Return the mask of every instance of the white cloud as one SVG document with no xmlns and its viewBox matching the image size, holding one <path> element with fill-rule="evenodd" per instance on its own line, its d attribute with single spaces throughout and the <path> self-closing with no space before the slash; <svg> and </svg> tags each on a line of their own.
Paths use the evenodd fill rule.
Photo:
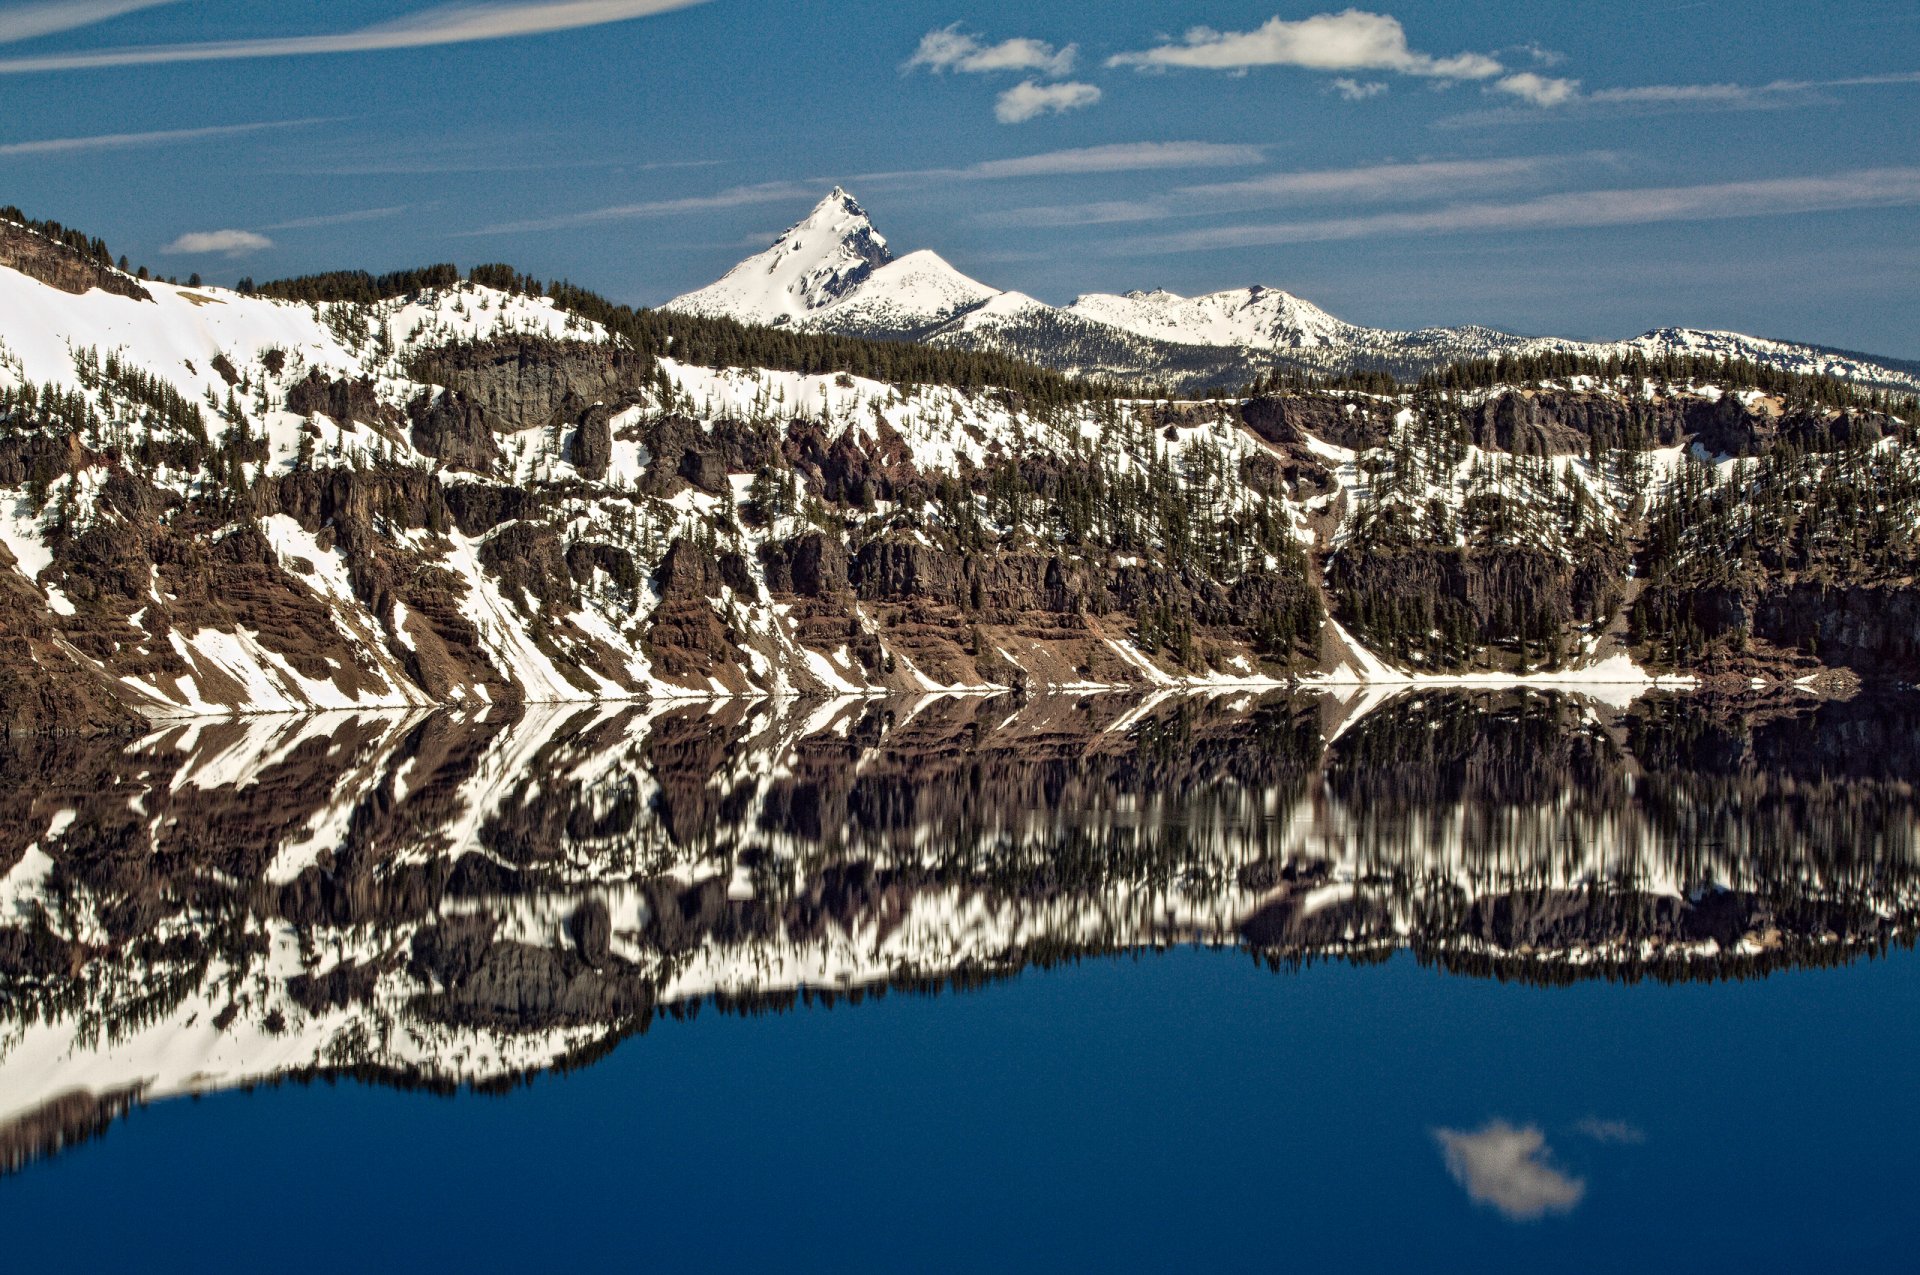
<svg viewBox="0 0 1920 1275">
<path fill-rule="evenodd" d="M 1046 42 L 1026 37 L 1012 38 L 993 45 L 982 44 L 978 37 L 962 32 L 958 23 L 948 27 L 928 32 L 922 39 L 915 53 L 903 66 L 903 70 L 925 67 L 936 73 L 951 71 L 976 74 L 999 72 L 1035 72 L 1054 78 L 1072 72 L 1078 49 L 1073 43 L 1058 49 Z"/>
<path fill-rule="evenodd" d="M 1395 236 L 1572 229 L 1678 221 L 1722 219 L 1920 205 L 1920 167 L 1893 167 L 1849 171 L 1826 176 L 1795 177 L 1677 187 L 1572 191 L 1507 203 L 1487 202 L 1456 204 L 1434 209 L 1339 218 L 1224 227 L 1120 241 L 1111 247 L 1117 255 L 1182 252 Z"/>
<path fill-rule="evenodd" d="M 1529 70 L 1504 76 L 1493 83 L 1491 89 L 1518 97 L 1534 106 L 1545 107 L 1561 106 L 1579 96 L 1579 81 L 1565 78 L 1545 77 Z"/>
<path fill-rule="evenodd" d="M 670 216 L 818 197 L 821 192 L 815 185 L 784 181 L 735 187 L 708 195 L 633 203 L 544 218 L 498 224 L 473 231 L 461 232 L 464 236 L 474 236 L 574 228 L 617 221 Z"/>
<path fill-rule="evenodd" d="M 162 249 L 162 253 L 199 255 L 216 254 L 235 257 L 272 247 L 273 241 L 258 233 L 237 229 L 185 233 Z"/>
<path fill-rule="evenodd" d="M 0 144 L 0 157 L 21 157 L 35 155 L 55 155 L 102 150 L 147 147 L 221 138 L 274 129 L 295 127 L 324 122 L 320 119 L 302 119 L 198 128 L 49 139 Z"/>
<path fill-rule="evenodd" d="M 1091 106 L 1101 100 L 1102 91 L 1094 85 L 1072 81 L 1044 85 L 1030 79 L 1002 93 L 996 101 L 995 115 L 1000 122 L 1010 124 L 1023 122 L 1044 114 L 1055 114 Z"/>
<path fill-rule="evenodd" d="M 1114 55 L 1107 65 L 1146 68 L 1186 67 L 1238 71 L 1261 66 L 1291 66 L 1323 71 L 1377 70 L 1424 77 L 1464 80 L 1487 80 L 1504 72 L 1501 62 L 1484 54 L 1465 52 L 1441 58 L 1411 49 L 1402 23 L 1391 16 L 1349 8 L 1345 12 L 1320 14 L 1295 21 L 1275 17 L 1249 32 L 1221 32 L 1203 26 L 1190 29 L 1181 41 L 1138 52 Z"/>
<path fill-rule="evenodd" d="M 1346 77 L 1339 77 L 1332 81 L 1331 88 L 1347 101 L 1360 101 L 1388 92 L 1388 86 L 1382 81 L 1360 81 Z"/>
<path fill-rule="evenodd" d="M 53 2 L 16 6 L 0 15 L 0 43 L 18 42 L 96 24 L 131 12 L 179 2 L 176 0 L 53 0 Z"/>
<path fill-rule="evenodd" d="M 1585 1184 L 1549 1164 L 1550 1151 L 1540 1130 L 1535 1127 L 1516 1128 L 1496 1119 L 1472 1134 L 1442 1128 L 1434 1131 L 1449 1172 L 1475 1202 L 1490 1205 L 1512 1221 L 1533 1221 L 1551 1213 L 1570 1212 L 1584 1197 Z"/>
<path fill-rule="evenodd" d="M 540 0 L 526 3 L 462 3 L 441 5 L 388 23 L 337 34 L 98 49 L 0 60 L 0 75 L 150 64 L 395 50 L 518 37 L 625 21 L 708 2 L 704 0 Z"/>
</svg>

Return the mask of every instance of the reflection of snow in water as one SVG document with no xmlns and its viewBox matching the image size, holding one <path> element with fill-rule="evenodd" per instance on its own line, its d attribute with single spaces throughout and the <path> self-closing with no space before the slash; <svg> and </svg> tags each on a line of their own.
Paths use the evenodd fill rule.
<svg viewBox="0 0 1920 1275">
<path fill-rule="evenodd" d="M 655 1010 L 712 997 L 742 1003 L 1006 975 L 1037 959 L 1173 943 L 1247 946 L 1274 960 L 1382 954 L 1409 945 L 1452 969 L 1552 980 L 1575 974 L 1733 972 L 1860 950 L 1903 932 L 1916 908 L 1913 799 L 1895 784 L 1802 788 L 1782 802 L 1764 772 L 1689 771 L 1675 741 L 1746 739 L 1751 757 L 1810 758 L 1820 738 L 1812 700 L 1719 725 L 1685 697 L 1631 710 L 1542 691 L 1445 692 L 996 697 L 491 708 L 467 715 L 399 710 L 168 725 L 136 743 L 70 750 L 60 767 L 27 772 L 0 816 L 21 822 L 20 852 L 0 877 L 0 920 L 35 965 L 0 980 L 0 1136 L 62 1095 L 197 1092 L 312 1068 L 373 1067 L 420 1079 L 480 1081 L 549 1066 L 631 1031 Z M 1556 1200 L 1547 1150 L 1511 1128 L 1441 1138 L 1461 1181 L 1530 1181 L 1533 1200 Z M 1595 1119 L 1586 1137 L 1626 1144 L 1631 1127 Z M 1797 934 L 1772 909 L 1781 892 L 1801 900 Z M 1468 1186 L 1504 1210 L 1525 1190 Z M 1766 730 L 1792 728 L 1793 750 L 1762 751 Z M 1880 812 L 1868 842 L 1861 810 Z"/>
</svg>

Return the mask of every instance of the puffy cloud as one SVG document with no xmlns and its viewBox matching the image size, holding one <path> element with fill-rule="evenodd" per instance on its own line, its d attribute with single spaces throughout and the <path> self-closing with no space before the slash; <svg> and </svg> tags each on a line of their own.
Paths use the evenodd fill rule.
<svg viewBox="0 0 1920 1275">
<path fill-rule="evenodd" d="M 1389 89 L 1383 81 L 1359 81 L 1345 76 L 1332 80 L 1331 88 L 1347 101 L 1359 101 L 1386 93 Z"/>
<path fill-rule="evenodd" d="M 1507 75 L 1494 82 L 1492 89 L 1518 97 L 1536 106 L 1551 107 L 1562 105 L 1580 96 L 1578 80 L 1542 76 L 1534 72 L 1527 71 Z"/>
<path fill-rule="evenodd" d="M 977 74 L 1000 72 L 1035 72 L 1047 76 L 1063 76 L 1072 71 L 1078 50 L 1072 43 L 1058 49 L 1044 41 L 1023 37 L 1012 38 L 996 44 L 983 44 L 978 37 L 962 32 L 957 24 L 928 32 L 922 39 L 915 53 L 904 65 L 903 69 L 926 68 L 936 73 L 948 71 Z"/>
<path fill-rule="evenodd" d="M 524 3 L 458 3 L 438 6 L 394 21 L 343 33 L 99 49 L 0 60 L 0 74 L 11 74 L 136 65 L 406 49 L 525 36 L 624 21 L 699 4 L 707 0 L 532 0 Z"/>
<path fill-rule="evenodd" d="M 1433 1131 L 1451 1175 L 1476 1203 L 1490 1205 L 1512 1221 L 1532 1221 L 1553 1213 L 1567 1213 L 1577 1206 L 1585 1194 L 1585 1184 L 1549 1164 L 1550 1151 L 1540 1130 L 1532 1126 L 1517 1128 L 1497 1119 L 1471 1134 L 1443 1128 Z"/>
<path fill-rule="evenodd" d="M 1103 94 L 1098 87 L 1087 83 L 1070 81 L 1052 84 L 1042 84 L 1030 79 L 1000 94 L 996 102 L 995 115 L 1000 122 L 1008 124 L 1020 123 L 1044 114 L 1055 114 L 1088 107 L 1100 101 Z"/>
<path fill-rule="evenodd" d="M 1497 59 L 1484 54 L 1465 52 L 1441 58 L 1413 50 L 1401 22 L 1389 15 L 1350 9 L 1291 21 L 1276 16 L 1250 32 L 1221 32 L 1203 26 L 1190 29 L 1182 40 L 1143 51 L 1114 55 L 1107 65 L 1146 68 L 1188 67 L 1221 70 L 1242 70 L 1263 66 L 1291 66 L 1323 71 L 1386 71 L 1431 78 L 1482 80 L 1501 75 L 1505 69 Z"/>
<path fill-rule="evenodd" d="M 272 247 L 272 240 L 256 232 L 234 229 L 184 233 L 160 251 L 170 254 L 208 255 L 215 254 L 236 257 Z"/>
</svg>

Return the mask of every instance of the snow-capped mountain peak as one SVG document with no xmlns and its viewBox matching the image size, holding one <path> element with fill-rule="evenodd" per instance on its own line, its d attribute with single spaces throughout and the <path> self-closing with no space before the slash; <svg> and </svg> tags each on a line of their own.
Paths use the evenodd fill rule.
<svg viewBox="0 0 1920 1275">
<path fill-rule="evenodd" d="M 1101 322 L 1150 339 L 1184 345 L 1237 346 L 1258 349 L 1320 348 L 1349 343 L 1358 329 L 1284 290 L 1257 285 L 1190 298 L 1162 289 L 1129 292 L 1123 295 L 1090 294 L 1080 297 L 1067 309 L 1080 317 Z"/>
<path fill-rule="evenodd" d="M 1664 326 L 1623 341 L 1597 342 L 1514 335 L 1474 324 L 1397 331 L 1352 324 L 1283 289 L 1258 284 L 1189 297 L 1163 289 L 1084 294 L 1062 308 L 975 281 L 929 250 L 895 259 L 858 202 L 837 186 L 804 219 L 716 283 L 666 303 L 667 310 L 812 331 L 1006 353 L 1073 374 L 1198 387 L 1239 384 L 1278 367 L 1327 375 L 1367 368 L 1412 378 L 1463 360 L 1562 351 L 1598 357 L 1703 355 L 1905 389 L 1920 387 L 1915 367 L 1842 351 L 1717 331 Z"/>
<path fill-rule="evenodd" d="M 740 263 L 718 282 L 671 301 L 668 307 L 682 312 L 770 325 L 791 324 L 846 297 L 860 287 L 875 270 L 893 261 L 892 253 L 855 198 L 837 185 L 808 215 L 777 238 L 770 248 Z"/>
</svg>

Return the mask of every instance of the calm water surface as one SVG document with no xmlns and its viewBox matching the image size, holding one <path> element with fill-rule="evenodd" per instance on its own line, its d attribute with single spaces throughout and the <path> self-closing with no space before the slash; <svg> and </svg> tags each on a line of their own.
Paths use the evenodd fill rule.
<svg viewBox="0 0 1920 1275">
<path fill-rule="evenodd" d="M 111 746 L 35 745 L 0 760 L 0 1164 L 0 1223 L 18 1268 L 337 1269 L 343 1264 L 522 1270 L 611 1261 L 638 1268 L 1025 1269 L 1780 1269 L 1907 1256 L 1920 1236 L 1910 1203 L 1919 1175 L 1916 795 L 1920 705 L 1904 699 L 1744 701 L 1454 693 L 1358 699 L 983 700 L 303 719 L 173 730 Z"/>
</svg>

